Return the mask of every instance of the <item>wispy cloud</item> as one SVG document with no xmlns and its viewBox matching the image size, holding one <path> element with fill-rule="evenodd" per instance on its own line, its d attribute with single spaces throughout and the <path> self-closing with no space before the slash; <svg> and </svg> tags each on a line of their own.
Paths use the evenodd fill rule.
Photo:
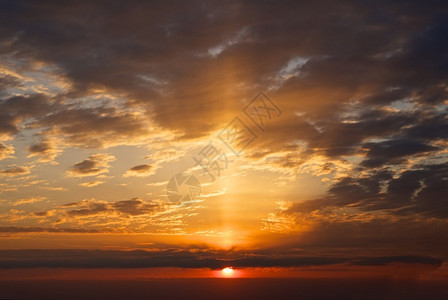
<svg viewBox="0 0 448 300">
<path fill-rule="evenodd" d="M 138 165 L 133 167 L 128 170 L 127 170 L 125 174 L 123 174 L 123 177 L 128 177 L 135 176 L 142 177 L 151 175 L 155 173 L 154 171 L 155 171 L 153 166 L 146 164 L 142 164 L 144 165 Z"/>
</svg>

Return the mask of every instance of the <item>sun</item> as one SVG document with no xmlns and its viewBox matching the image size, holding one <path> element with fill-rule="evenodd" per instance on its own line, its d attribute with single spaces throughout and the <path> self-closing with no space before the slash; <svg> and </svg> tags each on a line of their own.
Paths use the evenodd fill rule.
<svg viewBox="0 0 448 300">
<path fill-rule="evenodd" d="M 234 271 L 231 267 L 227 267 L 223 269 L 222 268 L 222 272 L 224 275 L 231 276 Z"/>
<path fill-rule="evenodd" d="M 213 276 L 217 278 L 239 278 L 243 276 L 243 272 L 239 269 L 235 269 L 232 267 L 225 267 L 225 268 L 213 271 Z"/>
</svg>

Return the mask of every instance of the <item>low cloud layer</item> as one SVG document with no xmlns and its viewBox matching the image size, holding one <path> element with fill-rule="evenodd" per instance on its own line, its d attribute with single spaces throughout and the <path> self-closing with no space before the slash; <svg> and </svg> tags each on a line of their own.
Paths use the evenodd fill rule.
<svg viewBox="0 0 448 300">
<path fill-rule="evenodd" d="M 431 257 L 405 256 L 389 256 L 354 258 L 342 257 L 335 258 L 327 257 L 289 257 L 275 258 L 255 253 L 239 253 L 239 258 L 232 258 L 231 254 L 202 251 L 202 253 L 195 253 L 191 251 L 182 249 L 172 249 L 174 250 L 148 251 L 139 251 L 63 250 L 0 250 L 0 268 L 140 268 L 163 267 L 200 268 L 220 269 L 230 265 L 237 268 L 258 267 L 295 267 L 320 266 L 341 264 L 371 266 L 384 265 L 392 263 L 417 264 L 425 264 L 439 266 L 444 262 L 440 259 Z"/>
</svg>

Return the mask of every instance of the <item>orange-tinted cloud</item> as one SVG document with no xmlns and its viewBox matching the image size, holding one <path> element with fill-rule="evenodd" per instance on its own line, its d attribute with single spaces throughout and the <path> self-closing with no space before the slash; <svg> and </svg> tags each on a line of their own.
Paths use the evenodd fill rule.
<svg viewBox="0 0 448 300">
<path fill-rule="evenodd" d="M 87 157 L 88 158 L 78 163 L 74 164 L 72 168 L 67 171 L 69 176 L 78 177 L 96 176 L 97 175 L 108 172 L 109 162 L 114 161 L 115 157 L 111 155 L 107 154 L 98 154 Z"/>
</svg>

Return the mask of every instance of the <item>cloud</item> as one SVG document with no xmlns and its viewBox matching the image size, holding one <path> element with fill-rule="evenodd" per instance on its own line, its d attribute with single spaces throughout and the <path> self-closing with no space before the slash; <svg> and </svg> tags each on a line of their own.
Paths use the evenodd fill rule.
<svg viewBox="0 0 448 300">
<path fill-rule="evenodd" d="M 245 37 L 247 39 L 250 35 L 247 28 L 242 28 L 244 29 L 239 30 L 233 37 L 228 39 L 224 42 L 218 45 L 208 49 L 208 53 L 211 57 L 215 58 L 218 56 L 229 47 L 233 45 L 244 41 Z"/>
<path fill-rule="evenodd" d="M 100 89 L 121 100 L 113 107 L 93 100 L 87 108 L 77 104 L 52 106 L 51 113 L 43 115 L 36 121 L 35 126 L 52 127 L 52 133 L 65 136 L 67 142 L 82 147 L 105 147 L 133 142 L 138 143 L 148 137 L 148 117 L 163 129 L 181 134 L 185 138 L 203 137 L 218 129 L 261 89 L 267 89 L 281 81 L 282 85 L 273 93 L 273 97 L 286 113 L 283 120 L 273 126 L 277 135 L 264 135 L 264 146 L 276 145 L 270 151 L 289 146 L 299 139 L 309 144 L 310 149 L 319 150 L 330 156 L 344 155 L 357 152 L 367 137 L 389 135 L 414 123 L 397 115 L 375 122 L 375 116 L 365 113 L 407 97 L 419 103 L 443 103 L 446 92 L 444 84 L 445 73 L 432 63 L 424 46 L 442 38 L 444 21 L 436 16 L 441 4 L 432 3 L 422 16 L 414 3 L 402 9 L 391 3 L 381 2 L 388 12 L 384 19 L 370 18 L 374 14 L 366 4 L 349 1 L 343 8 L 330 2 L 324 3 L 340 14 L 322 13 L 320 5 L 287 2 L 281 5 L 258 4 L 247 2 L 229 6 L 213 3 L 203 5 L 193 1 L 190 6 L 183 5 L 169 9 L 162 3 L 136 3 L 137 11 L 127 8 L 117 18 L 115 8 L 99 3 L 93 5 L 69 4 L 56 8 L 29 7 L 25 5 L 4 15 L 5 20 L 18 20 L 17 15 L 26 7 L 33 20 L 50 25 L 30 34 L 26 29 L 31 21 L 27 17 L 6 27 L 4 40 L 15 40 L 6 44 L 10 53 L 26 53 L 27 58 L 58 65 L 73 86 L 61 96 L 79 104 L 82 98 Z M 356 123 L 345 123 L 339 118 L 347 104 L 356 103 L 363 114 Z M 86 11 L 104 16 L 94 30 L 87 26 L 85 20 Z M 439 42 L 432 50 L 443 62 L 445 43 Z M 313 31 L 306 30 L 312 14 L 321 15 L 319 23 L 312 22 Z M 155 10 L 165 12 L 148 20 L 142 12 Z M 128 24 L 118 33 L 109 24 Z M 71 15 L 75 11 L 76 26 L 62 16 Z M 173 22 L 167 22 L 163 15 L 169 12 L 173 13 Z M 292 117 L 296 111 L 306 112 L 303 119 Z M 413 27 L 406 20 L 418 19 L 422 22 Z M 74 38 L 68 38 L 62 27 L 72 32 Z M 209 51 L 214 57 L 197 55 Z M 176 12 L 186 18 L 175 18 Z M 274 13 L 283 18 L 272 19 Z M 226 106 L 218 105 L 225 99 Z M 320 134 L 315 128 L 325 129 Z M 223 69 L 228 76 L 221 76 Z M 423 81 L 420 74 L 427 74 Z"/>
<path fill-rule="evenodd" d="M 6 169 L 0 170 L 0 175 L 7 176 L 16 176 L 25 175 L 30 173 L 30 169 L 28 167 L 24 167 L 19 166 L 15 167 L 11 167 Z"/>
<path fill-rule="evenodd" d="M 140 268 L 163 267 L 194 268 L 201 268 L 220 269 L 231 264 L 234 268 L 257 267 L 291 267 L 326 266 L 338 264 L 357 265 L 382 265 L 392 263 L 424 264 L 438 266 L 444 263 L 442 259 L 435 257 L 413 256 L 389 256 L 367 257 L 361 259 L 346 257 L 307 256 L 299 257 L 272 257 L 256 253 L 245 252 L 239 253 L 241 258 L 236 258 L 226 253 L 211 251 L 207 249 L 195 252 L 180 248 L 178 249 L 151 251 L 138 250 L 130 251 L 95 250 L 0 250 L 0 268 L 37 268 L 47 267 L 52 268 L 56 267 L 61 268 Z"/>
<path fill-rule="evenodd" d="M 125 174 L 123 174 L 123 177 L 140 176 L 148 176 L 154 174 L 153 166 L 146 164 L 142 164 L 144 165 L 138 165 L 133 167 L 128 170 L 127 170 Z"/>
<path fill-rule="evenodd" d="M 130 200 L 125 200 L 116 202 L 112 204 L 112 208 L 121 213 L 131 215 L 139 215 L 151 213 L 159 209 L 160 209 L 160 205 L 156 203 L 152 204 L 150 203 L 146 203 L 140 199 L 138 198 L 134 198 Z"/>
<path fill-rule="evenodd" d="M 165 210 L 163 204 L 154 201 L 145 201 L 139 198 L 131 198 L 133 199 L 111 202 L 94 199 L 89 199 L 78 202 L 74 202 L 66 204 L 51 210 L 39 212 L 37 215 L 42 216 L 54 216 L 59 219 L 70 218 L 76 219 L 78 218 L 93 217 L 98 221 L 97 224 L 101 226 L 101 220 L 96 218 L 100 216 L 105 216 L 109 222 L 113 219 L 119 220 L 124 216 L 128 217 L 132 216 L 151 215 Z"/>
<path fill-rule="evenodd" d="M 44 141 L 31 145 L 27 147 L 27 151 L 30 153 L 27 157 L 39 157 L 38 161 L 41 162 L 50 162 L 54 160 L 59 154 L 61 150 L 55 148 L 50 142 L 46 141 Z"/>
<path fill-rule="evenodd" d="M 3 143 L 0 142 L 0 160 L 13 157 L 12 155 L 15 153 L 14 147 L 11 145 L 7 145 Z"/>
<path fill-rule="evenodd" d="M 97 215 L 102 214 L 108 211 L 109 209 L 108 204 L 107 202 L 97 201 L 84 201 L 80 203 L 78 203 L 75 207 L 75 209 L 72 209 L 67 211 L 67 215 L 71 217 Z"/>
<path fill-rule="evenodd" d="M 19 96 L 12 96 L 5 99 L 1 99 L 0 104 L 0 138 L 7 139 L 20 131 L 19 125 L 24 121 L 36 117 L 44 115 L 52 110 L 52 106 L 45 95 L 39 94 Z"/>
<path fill-rule="evenodd" d="M 17 205 L 30 204 L 43 201 L 47 199 L 47 197 L 39 196 L 35 196 L 37 197 L 33 197 L 24 199 L 20 199 L 14 202 L 14 205 L 17 206 Z"/>
<path fill-rule="evenodd" d="M 399 164 L 405 162 L 407 158 L 413 155 L 425 155 L 429 152 L 433 152 L 441 149 L 416 140 L 398 139 L 395 139 L 376 143 L 367 143 L 362 146 L 367 152 L 366 159 L 360 164 L 365 167 L 380 167 L 386 164 Z"/>
<path fill-rule="evenodd" d="M 150 214 L 161 208 L 160 207 L 159 204 L 155 203 L 154 204 L 146 202 L 138 198 L 134 198 L 130 200 L 124 200 L 111 203 L 99 201 L 85 201 L 71 205 L 69 206 L 74 208 L 67 211 L 67 216 L 85 216 L 96 215 L 106 213 L 114 213 L 114 212 L 130 216 L 139 215 Z"/>
<path fill-rule="evenodd" d="M 94 187 L 100 185 L 104 183 L 103 181 L 92 181 L 90 182 L 84 182 L 79 184 L 80 186 L 87 187 Z"/>
<path fill-rule="evenodd" d="M 87 159 L 75 164 L 72 168 L 67 171 L 68 175 L 74 177 L 82 177 L 95 176 L 104 173 L 108 172 L 110 167 L 109 162 L 114 161 L 115 157 L 111 155 L 107 154 L 98 154 L 89 156 Z"/>
<path fill-rule="evenodd" d="M 20 86 L 20 81 L 14 76 L 3 74 L 5 73 L 1 72 L 5 70 L 1 70 L 0 73 L 0 96 L 3 94 L 6 89 L 15 87 Z"/>
<path fill-rule="evenodd" d="M 53 113 L 47 115 L 36 122 L 35 126 L 44 127 L 51 127 L 52 129 L 46 133 L 48 135 L 61 136 L 65 139 L 66 143 L 87 148 L 99 148 L 108 147 L 125 143 L 129 145 L 133 143 L 141 143 L 151 136 L 148 127 L 148 120 L 141 114 L 121 111 L 116 108 L 98 106 L 90 108 L 72 108 L 62 107 Z"/>
<path fill-rule="evenodd" d="M 42 232 L 57 233 L 96 233 L 99 231 L 89 229 L 71 228 L 56 228 L 34 227 L 21 227 L 11 226 L 7 227 L 3 226 L 0 226 L 0 232 L 3 233 L 38 233 Z"/>
<path fill-rule="evenodd" d="M 326 196 L 324 197 L 293 204 L 288 211 L 290 213 L 303 213 L 322 210 L 333 207 L 355 208 L 364 211 L 376 211 L 387 212 L 393 215 L 408 215 L 413 214 L 441 218 L 448 218 L 448 207 L 444 200 L 448 195 L 448 189 L 446 188 L 448 181 L 448 175 L 446 170 L 447 164 L 424 165 L 417 166 L 413 169 L 406 170 L 394 176 L 394 172 L 386 170 L 381 170 L 372 172 L 366 176 L 356 178 L 350 177 L 344 177 L 340 179 L 331 186 Z"/>
<path fill-rule="evenodd" d="M 182 211 L 175 207 L 157 199 L 151 199 L 147 200 L 139 198 L 134 198 L 116 201 L 107 201 L 99 199 L 92 198 L 53 207 L 39 210 L 29 213 L 23 212 L 17 217 L 21 219 L 10 226 L 33 226 L 77 228 L 84 228 L 96 230 L 100 232 L 114 232 L 119 234 L 126 233 L 155 233 L 159 234 L 164 233 L 179 234 L 184 231 L 185 223 L 182 219 L 184 215 L 189 216 L 188 212 Z"/>
<path fill-rule="evenodd" d="M 54 191 L 68 191 L 68 189 L 63 187 L 59 187 L 47 186 L 41 186 L 40 188 L 45 190 Z"/>
</svg>

